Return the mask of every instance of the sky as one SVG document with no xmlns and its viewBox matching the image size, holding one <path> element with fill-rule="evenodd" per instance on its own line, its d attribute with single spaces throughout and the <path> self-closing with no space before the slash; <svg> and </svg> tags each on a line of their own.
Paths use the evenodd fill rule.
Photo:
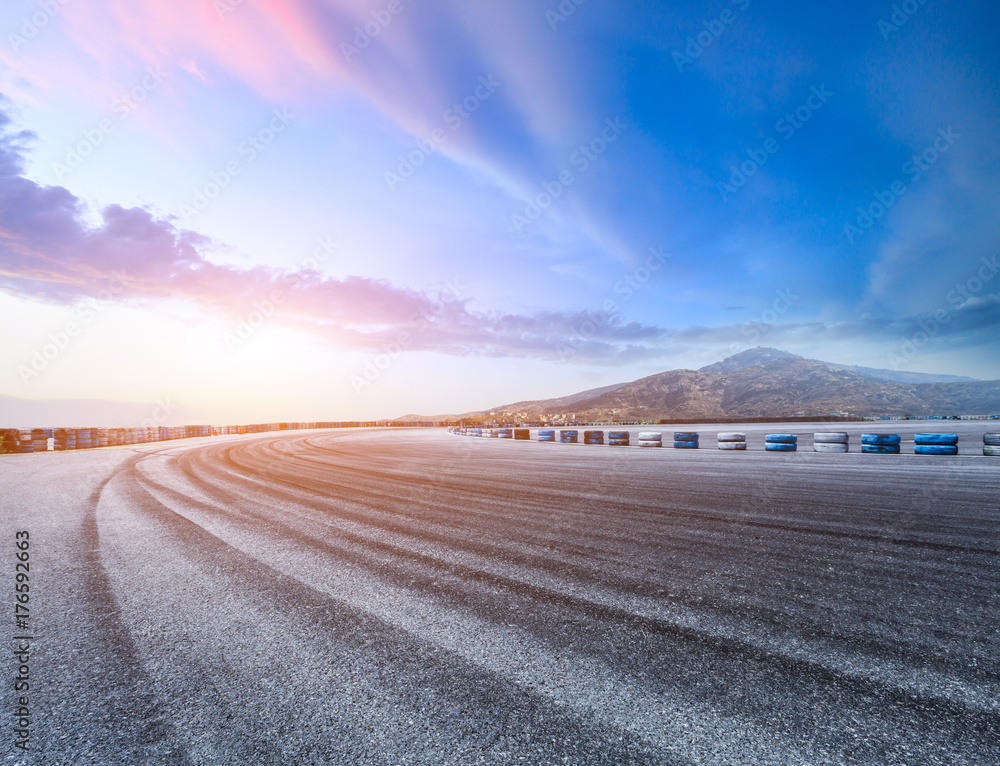
<svg viewBox="0 0 1000 766">
<path fill-rule="evenodd" d="M 996 3 L 934 0 L 822 4 L 741 0 L 700 3 L 615 0 L 8 0 L 0 18 L 0 396 L 34 400 L 92 399 L 154 404 L 167 401 L 217 422 L 368 419 L 477 410 L 518 400 L 552 397 L 678 368 L 696 369 L 754 345 L 772 346 L 822 361 L 1000 379 L 1000 109 Z"/>
</svg>

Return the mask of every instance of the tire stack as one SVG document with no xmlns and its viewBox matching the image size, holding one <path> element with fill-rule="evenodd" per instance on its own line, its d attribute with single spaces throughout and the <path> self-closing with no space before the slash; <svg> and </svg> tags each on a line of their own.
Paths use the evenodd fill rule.
<svg viewBox="0 0 1000 766">
<path fill-rule="evenodd" d="M 699 432 L 674 432 L 673 437 L 674 438 L 673 445 L 675 449 L 699 449 Z"/>
<path fill-rule="evenodd" d="M 643 447 L 662 447 L 662 434 L 659 432 L 638 432 L 638 446 Z"/>
<path fill-rule="evenodd" d="M 897 434 L 862 434 L 862 452 L 873 454 L 900 454 L 900 448 L 901 436 Z"/>
<path fill-rule="evenodd" d="M 497 430 L 497 438 L 504 439 L 513 439 L 513 429 L 509 428 L 502 428 Z"/>
<path fill-rule="evenodd" d="M 108 428 L 98 428 L 96 432 L 96 437 L 97 441 L 96 446 L 101 447 L 106 447 L 110 445 L 110 437 Z"/>
<path fill-rule="evenodd" d="M 95 429 L 90 428 L 77 429 L 76 441 L 77 441 L 76 449 L 89 449 L 95 446 L 94 437 Z"/>
<path fill-rule="evenodd" d="M 608 436 L 608 444 L 611 446 L 629 446 L 630 442 L 629 431 L 609 431 Z"/>
<path fill-rule="evenodd" d="M 0 430 L 0 443 L 5 451 L 13 453 L 17 451 L 18 442 L 16 429 L 5 428 Z"/>
<path fill-rule="evenodd" d="M 718 448 L 721 450 L 746 450 L 746 434 L 739 432 L 720 432 L 717 437 L 718 441 Z"/>
<path fill-rule="evenodd" d="M 797 435 L 793 434 L 767 434 L 765 437 L 765 450 L 775 452 L 793 452 L 797 451 Z"/>
<path fill-rule="evenodd" d="M 578 443 L 578 430 L 560 430 L 560 443 Z"/>
<path fill-rule="evenodd" d="M 55 450 L 76 450 L 76 433 L 75 429 L 57 429 L 54 434 L 55 446 Z"/>
<path fill-rule="evenodd" d="M 520 429 L 514 429 L 513 434 L 513 438 L 516 440 L 530 440 L 530 429 L 518 428 Z"/>
<path fill-rule="evenodd" d="M 983 455 L 1000 457 L 1000 433 L 986 433 L 983 437 Z"/>
<path fill-rule="evenodd" d="M 914 450 L 915 454 L 934 455 L 958 455 L 958 435 L 951 433 L 919 433 L 914 436 L 915 446 Z"/>
<path fill-rule="evenodd" d="M 849 452 L 849 434 L 845 432 L 819 432 L 813 434 L 813 450 L 816 452 L 845 453 Z"/>
<path fill-rule="evenodd" d="M 537 433 L 537 440 L 540 442 L 555 442 L 555 431 L 552 429 L 539 429 Z"/>
<path fill-rule="evenodd" d="M 17 429 L 15 432 L 15 446 L 14 451 L 20 453 L 33 453 L 34 449 L 31 430 L 27 429 Z"/>
<path fill-rule="evenodd" d="M 48 439 L 53 435 L 53 429 L 33 429 L 31 433 L 33 452 L 44 452 L 48 451 Z"/>
<path fill-rule="evenodd" d="M 599 430 L 588 430 L 584 432 L 584 444 L 589 445 L 604 445 L 604 432 Z"/>
</svg>

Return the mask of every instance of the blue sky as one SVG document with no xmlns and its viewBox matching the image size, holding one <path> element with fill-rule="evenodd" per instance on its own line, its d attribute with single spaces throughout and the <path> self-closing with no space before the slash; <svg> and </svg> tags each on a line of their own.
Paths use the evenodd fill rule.
<svg viewBox="0 0 1000 766">
<path fill-rule="evenodd" d="M 350 0 L 13 1 L 0 10 L 0 185 L 0 319 L 5 329 L 0 394 L 34 399 L 83 397 L 150 402 L 165 395 L 221 420 L 338 419 L 463 411 L 517 400 L 558 395 L 680 367 L 696 368 L 758 344 L 830 361 L 999 379 L 998 49 L 990 37 L 1000 14 L 990 3 L 853 3 L 819 6 L 749 0 L 715 3 Z"/>
</svg>

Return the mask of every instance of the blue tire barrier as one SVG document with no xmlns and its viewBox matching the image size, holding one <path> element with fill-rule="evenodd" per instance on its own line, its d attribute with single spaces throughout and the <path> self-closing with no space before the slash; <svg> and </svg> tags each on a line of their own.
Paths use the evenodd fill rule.
<svg viewBox="0 0 1000 766">
<path fill-rule="evenodd" d="M 995 446 L 1000 446 L 1000 433 L 986 433 L 983 437 L 983 441 L 984 445 Z"/>
<path fill-rule="evenodd" d="M 836 453 L 845 453 L 849 452 L 849 446 L 847 443 L 825 442 L 814 442 L 813 447 L 813 452 Z"/>
<path fill-rule="evenodd" d="M 746 450 L 746 441 L 720 441 L 717 447 L 721 450 Z"/>
<path fill-rule="evenodd" d="M 765 442 L 765 450 L 769 451 L 792 452 L 797 451 L 797 446 L 795 443 L 781 442 Z"/>
<path fill-rule="evenodd" d="M 914 454 L 933 455 L 958 455 L 958 445 L 952 445 L 940 444 L 936 445 L 930 444 L 917 444 L 914 449 Z"/>
<path fill-rule="evenodd" d="M 873 445 L 899 445 L 901 441 L 901 436 L 897 434 L 862 434 L 862 444 Z"/>
<path fill-rule="evenodd" d="M 509 428 L 503 428 L 497 430 L 497 437 L 509 439 L 513 438 L 513 429 Z"/>
<path fill-rule="evenodd" d="M 984 444 L 983 449 L 983 456 L 991 456 L 1000 457 L 1000 445 L 994 445 Z"/>
<path fill-rule="evenodd" d="M 560 443 L 578 443 L 578 430 L 560 430 Z"/>
<path fill-rule="evenodd" d="M 797 435 L 793 434 L 781 434 L 778 433 L 774 434 L 765 434 L 765 443 L 778 444 L 784 444 L 797 445 Z"/>
<path fill-rule="evenodd" d="M 610 431 L 608 434 L 608 444 L 611 446 L 630 446 L 630 436 L 628 431 Z"/>
<path fill-rule="evenodd" d="M 813 435 L 814 444 L 824 443 L 829 444 L 849 444 L 849 434 L 845 432 L 818 432 Z"/>
<path fill-rule="evenodd" d="M 595 444 L 604 445 L 604 431 L 597 431 L 589 430 L 584 432 L 584 444 Z"/>
<path fill-rule="evenodd" d="M 863 443 L 861 450 L 863 453 L 876 454 L 900 454 L 900 444 L 887 444 L 883 443 L 879 444 L 867 443 Z"/>
<path fill-rule="evenodd" d="M 680 440 L 675 438 L 673 442 L 673 447 L 676 449 L 699 449 L 699 442 L 695 440 Z"/>
<path fill-rule="evenodd" d="M 958 435 L 953 433 L 919 433 L 914 436 L 915 445 L 924 446 L 932 446 L 936 445 L 945 446 L 956 446 L 958 443 Z M 924 453 L 928 455 L 933 453 Z"/>
<path fill-rule="evenodd" d="M 537 432 L 537 440 L 541 442 L 555 442 L 555 430 L 542 429 Z"/>
<path fill-rule="evenodd" d="M 516 440 L 530 440 L 530 429 L 514 429 L 513 433 Z"/>
<path fill-rule="evenodd" d="M 699 441 L 699 432 L 673 432 L 673 439 L 676 441 Z"/>
<path fill-rule="evenodd" d="M 746 442 L 746 434 L 739 432 L 720 432 L 717 437 L 718 442 Z"/>
</svg>

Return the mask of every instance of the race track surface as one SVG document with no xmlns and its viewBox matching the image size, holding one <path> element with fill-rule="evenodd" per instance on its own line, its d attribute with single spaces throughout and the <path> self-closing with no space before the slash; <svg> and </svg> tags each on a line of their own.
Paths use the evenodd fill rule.
<svg viewBox="0 0 1000 766">
<path fill-rule="evenodd" d="M 14 531 L 31 532 L 31 752 L 27 757 L 12 747 L 15 660 L 4 652 L 4 763 L 49 764 L 901 764 L 1000 764 L 1000 460 L 965 453 L 954 457 L 719 452 L 707 432 L 700 451 L 600 447 L 464 438 L 429 429 L 280 432 L 77 452 L 3 456 L 0 460 L 8 642 L 13 626 Z"/>
</svg>

